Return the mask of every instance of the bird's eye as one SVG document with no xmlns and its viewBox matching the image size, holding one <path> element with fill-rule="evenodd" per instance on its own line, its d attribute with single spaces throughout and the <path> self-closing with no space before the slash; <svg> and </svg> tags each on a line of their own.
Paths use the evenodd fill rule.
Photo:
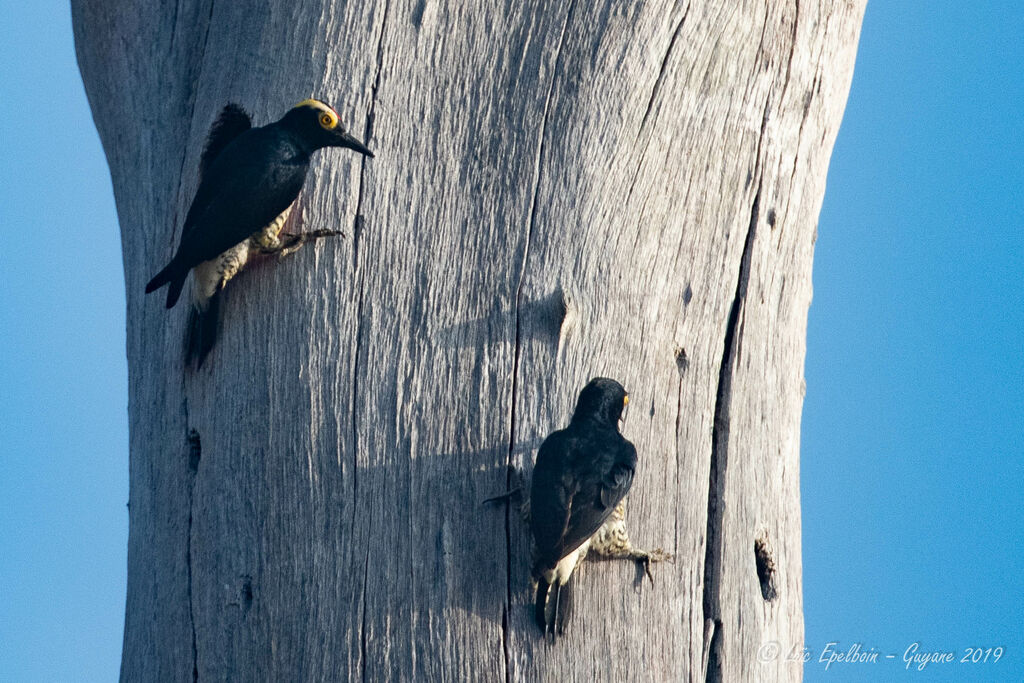
<svg viewBox="0 0 1024 683">
<path fill-rule="evenodd" d="M 321 125 L 325 128 L 329 129 L 334 127 L 335 123 L 333 118 L 330 114 L 325 112 L 320 116 L 319 120 Z"/>
</svg>

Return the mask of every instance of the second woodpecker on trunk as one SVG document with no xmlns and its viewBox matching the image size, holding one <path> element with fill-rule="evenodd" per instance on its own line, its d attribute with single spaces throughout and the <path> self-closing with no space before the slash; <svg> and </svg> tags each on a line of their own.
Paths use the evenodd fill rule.
<svg viewBox="0 0 1024 683">
<path fill-rule="evenodd" d="M 660 550 L 646 551 L 633 548 L 626 531 L 624 500 L 631 487 L 637 463 L 636 448 L 619 433 L 619 423 L 629 399 L 626 391 L 616 380 L 595 377 L 581 392 L 569 426 L 548 436 L 539 449 L 532 477 L 528 515 L 534 542 L 532 573 L 537 584 L 535 599 L 535 620 L 546 636 L 563 632 L 569 608 L 569 579 L 591 549 L 604 557 L 628 559 L 641 563 L 649 576 L 649 562 L 671 558 Z"/>
<path fill-rule="evenodd" d="M 200 163 L 200 184 L 184 221 L 181 239 L 175 257 L 146 284 L 146 294 L 169 284 L 166 306 L 171 309 L 177 301 L 189 272 L 193 272 L 193 309 L 189 325 L 187 356 L 200 366 L 215 342 L 219 320 L 219 295 L 224 286 L 255 254 L 289 254 L 309 240 L 343 233 L 329 230 L 287 236 L 281 232 L 306 179 L 312 153 L 324 147 L 346 147 L 373 158 L 372 151 L 346 131 L 334 109 L 319 100 L 308 99 L 295 106 L 276 122 L 253 129 L 248 115 L 234 103 L 226 106 L 213 126 Z"/>
</svg>

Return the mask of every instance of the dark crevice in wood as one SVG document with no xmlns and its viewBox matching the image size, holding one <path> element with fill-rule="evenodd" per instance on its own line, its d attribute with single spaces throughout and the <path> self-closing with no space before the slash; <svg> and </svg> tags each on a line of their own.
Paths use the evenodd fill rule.
<svg viewBox="0 0 1024 683">
<path fill-rule="evenodd" d="M 682 434 L 683 402 L 683 378 L 681 374 L 677 384 L 677 410 L 675 422 L 675 479 L 676 477 L 674 490 L 678 492 L 682 490 L 679 480 L 679 473 L 683 471 L 681 461 L 683 455 L 681 446 L 683 443 Z M 679 557 L 678 549 L 679 537 L 679 515 L 674 516 L 673 553 L 675 557 Z"/>
<path fill-rule="evenodd" d="M 688 369 L 690 364 L 685 348 L 680 347 L 676 349 L 675 360 L 680 379 L 684 376 Z"/>
<path fill-rule="evenodd" d="M 350 425 L 352 440 L 352 466 L 353 500 L 357 502 L 358 482 L 358 450 L 357 413 L 359 382 L 359 356 L 362 343 L 362 320 L 364 300 L 364 287 L 360 286 L 355 315 L 356 326 L 352 362 L 352 391 L 350 403 Z M 357 204 L 357 212 L 353 227 L 353 264 L 352 269 L 353 277 L 362 284 L 362 278 L 357 269 L 358 264 L 359 244 L 364 227 L 365 220 Z M 357 201 L 361 203 L 362 195 L 362 174 L 360 174 L 360 187 Z M 357 503 L 353 508 L 353 517 L 358 507 Z"/>
<path fill-rule="evenodd" d="M 800 150 L 800 143 L 802 139 L 804 127 L 809 114 L 810 102 L 809 98 L 805 95 L 802 110 L 802 116 L 793 151 L 793 161 L 786 201 L 785 215 L 789 217 L 789 209 L 792 198 L 796 173 L 798 166 Z M 782 91 L 782 106 L 786 106 L 784 98 L 790 82 L 791 72 L 797 40 L 797 33 L 799 24 L 800 4 L 799 0 L 795 0 L 795 11 L 790 50 L 787 63 L 786 77 Z M 770 214 L 770 224 L 773 230 L 775 229 L 774 210 Z M 817 72 L 814 80 L 818 78 Z"/>
<path fill-rule="evenodd" d="M 720 600 L 723 539 L 725 473 L 728 463 L 731 390 L 733 371 L 741 336 L 740 329 L 743 306 L 747 292 L 750 274 L 752 250 L 759 218 L 763 181 L 761 153 L 770 111 L 770 93 L 764 107 L 761 128 L 756 148 L 754 176 L 758 179 L 740 261 L 736 287 L 727 322 L 715 402 L 710 463 L 706 542 L 705 552 L 703 609 L 705 618 L 714 620 L 717 626 L 711 647 L 706 675 L 706 683 L 719 683 L 722 679 L 721 661 L 718 652 L 721 635 L 721 609 Z"/>
<path fill-rule="evenodd" d="M 513 452 L 516 435 L 516 412 L 519 368 L 521 349 L 521 313 L 523 289 L 530 250 L 530 244 L 536 220 L 537 204 L 541 181 L 545 137 L 549 118 L 552 95 L 559 74 L 566 31 L 571 20 L 576 4 L 575 0 L 568 7 L 555 50 L 554 65 L 544 104 L 538 136 L 538 144 L 530 206 L 521 266 L 515 296 L 513 317 L 515 333 L 514 342 L 509 430 L 509 443 L 506 461 L 506 490 L 512 490 Z M 511 502 L 507 500 L 505 521 L 506 543 L 506 581 L 507 591 L 504 612 L 506 616 L 502 621 L 502 636 L 506 682 L 511 681 L 509 642 L 509 625 L 507 616 L 512 605 L 512 584 Z"/>
<path fill-rule="evenodd" d="M 764 20 L 760 36 L 758 47 L 756 54 L 759 59 L 764 52 L 765 42 L 770 16 L 770 7 L 766 2 Z M 771 65 L 771 61 L 770 59 L 764 63 L 764 70 L 767 71 Z M 757 69 L 756 66 L 752 76 L 756 78 L 757 74 Z"/>
<path fill-rule="evenodd" d="M 776 581 L 776 565 L 765 536 L 755 540 L 754 544 L 755 566 L 763 599 L 767 602 L 774 601 L 778 596 Z"/>
<path fill-rule="evenodd" d="M 557 327 L 559 336 L 562 336 L 570 309 L 570 303 L 568 295 L 559 284 L 556 288 L 556 316 L 558 320 Z"/>
<path fill-rule="evenodd" d="M 168 43 L 170 52 L 173 52 L 174 45 L 176 38 L 177 22 L 177 18 L 180 5 L 180 0 L 179 0 L 174 3 L 173 11 L 170 23 L 171 31 Z"/>
<path fill-rule="evenodd" d="M 426 9 L 426 0 L 417 0 L 416 4 L 413 8 L 410 17 L 411 22 L 417 30 L 421 29 L 423 17 Z"/>
<path fill-rule="evenodd" d="M 513 373 L 511 428 L 509 443 L 509 463 L 511 467 L 511 455 L 514 442 L 516 383 L 519 359 L 521 326 L 520 313 L 522 302 L 522 292 L 525 279 L 530 251 L 530 246 L 536 221 L 537 206 L 542 174 L 542 166 L 544 155 L 544 145 L 550 110 L 551 99 L 560 70 L 562 52 L 566 31 L 571 19 L 575 5 L 575 0 L 568 8 L 556 48 L 554 65 L 543 108 L 540 129 L 538 133 L 538 149 L 534 167 L 533 185 L 521 267 L 518 280 L 514 305 L 515 331 L 515 349 Z"/>
<path fill-rule="evenodd" d="M 512 562 L 511 556 L 512 552 L 511 523 L 511 498 L 506 505 L 505 513 L 506 571 L 506 602 L 503 608 L 501 629 L 505 679 L 506 683 L 511 683 L 511 676 L 509 642 L 509 625 L 508 620 L 510 607 L 512 603 L 512 588 L 511 584 Z M 509 451 L 506 479 L 506 490 L 510 491 L 512 475 L 511 456 L 511 448 Z M 513 421 L 514 415 L 515 385 L 514 372 L 513 377 Z M 512 426 L 512 436 L 509 443 L 514 437 L 514 420 Z M 518 356 L 518 342 L 515 355 Z"/>
<path fill-rule="evenodd" d="M 684 24 L 691 6 L 688 2 L 682 16 L 673 29 L 669 44 L 663 56 L 655 83 L 648 101 L 646 109 L 634 141 L 634 146 L 638 143 L 642 134 L 646 127 L 657 97 L 661 90 L 668 63 L 678 37 Z M 650 139 L 644 143 L 626 195 L 625 204 L 629 204 L 632 197 L 644 163 Z"/>
<path fill-rule="evenodd" d="M 705 636 L 710 630 L 710 643 L 705 643 L 706 650 L 703 663 L 704 669 L 704 674 L 706 683 L 722 683 L 723 677 L 721 655 L 722 633 L 722 622 L 718 620 L 709 621 L 711 627 L 705 631 Z"/>
<path fill-rule="evenodd" d="M 799 20 L 800 4 L 799 0 L 795 0 L 795 11 L 792 30 L 790 50 L 787 58 L 786 73 L 782 90 L 782 94 L 780 97 L 780 102 L 785 102 L 785 97 L 791 77 L 791 73 L 797 38 L 798 24 Z"/>
<path fill-rule="evenodd" d="M 655 102 L 662 86 L 664 77 L 667 69 L 668 62 L 690 9 L 690 4 L 688 3 L 681 17 L 673 29 L 669 43 L 661 62 L 656 80 L 647 104 L 646 109 L 635 139 L 638 140 L 646 127 Z"/>
<path fill-rule="evenodd" d="M 243 575 L 242 596 L 242 605 L 247 613 L 252 606 L 254 599 L 253 578 L 248 575 Z"/>
<path fill-rule="evenodd" d="M 380 83 L 383 62 L 384 46 L 384 38 L 390 6 L 390 2 L 386 2 L 383 11 L 381 27 L 377 42 L 376 61 L 376 69 L 373 83 L 371 87 L 371 101 L 368 107 L 364 139 L 367 145 L 371 140 Z M 367 158 L 363 156 L 361 162 L 360 184 L 365 170 Z"/>
<path fill-rule="evenodd" d="M 353 482 L 353 497 L 355 500 L 358 484 L 358 455 L 357 414 L 359 379 L 359 363 L 362 344 L 364 300 L 365 296 L 364 275 L 358 271 L 360 241 L 366 225 L 363 209 L 365 197 L 365 178 L 368 158 L 361 155 L 358 179 L 357 202 L 353 227 L 353 246 L 352 267 L 353 279 L 358 280 L 359 288 L 355 319 L 356 323 L 352 377 L 352 392 L 350 406 L 350 423 L 352 432 Z M 371 99 L 368 107 L 364 129 L 364 140 L 368 145 L 372 137 L 383 61 L 383 42 L 390 1 L 384 7 L 381 27 L 377 42 L 376 69 L 373 83 L 371 87 Z M 359 506 L 353 506 L 354 511 Z"/>
<path fill-rule="evenodd" d="M 361 156 L 358 179 L 357 202 L 353 227 L 353 239 L 352 274 L 358 285 L 359 291 L 355 317 L 356 323 L 352 376 L 352 390 L 350 406 L 350 421 L 352 436 L 353 517 L 352 528 L 354 532 L 356 523 L 355 515 L 359 508 L 358 493 L 359 477 L 357 413 L 359 393 L 359 364 L 363 338 L 363 313 L 365 301 L 365 274 L 359 271 L 360 243 L 366 227 L 364 208 L 366 183 L 367 157 Z M 377 42 L 376 67 L 364 129 L 364 141 L 369 145 L 372 137 L 383 63 L 383 47 L 390 2 L 386 2 L 384 8 Z M 368 544 L 364 564 L 364 576 L 362 592 L 359 639 L 360 645 L 360 680 L 367 681 L 367 610 L 370 549 Z"/>
<path fill-rule="evenodd" d="M 508 631 L 509 607 L 507 603 L 503 608 L 502 615 L 503 650 L 503 655 L 505 663 L 505 679 L 506 683 L 511 683 L 510 658 Z"/>
<path fill-rule="evenodd" d="M 195 490 L 198 467 L 201 460 L 201 438 L 199 432 L 191 428 L 186 439 L 189 450 L 189 469 L 191 477 L 188 496 L 188 507 L 189 511 L 187 523 L 186 536 L 187 593 L 189 608 L 189 616 L 191 633 L 192 677 L 193 683 L 197 682 L 199 677 L 198 666 L 198 654 L 196 620 L 196 611 L 193 592 L 193 567 L 192 542 Z M 186 403 L 186 424 L 188 420 Z"/>
<path fill-rule="evenodd" d="M 195 621 L 195 607 L 193 597 L 191 544 L 192 524 L 193 518 L 190 510 L 188 521 L 188 538 L 186 551 L 188 556 L 188 597 L 190 609 L 191 639 L 191 650 L 193 666 L 192 671 L 192 677 L 193 683 L 197 683 L 199 678 L 198 665 L 198 658 L 197 637 Z"/>
<path fill-rule="evenodd" d="M 554 65 L 543 108 L 540 129 L 538 133 L 538 150 L 534 167 L 534 177 L 524 250 L 516 293 L 515 308 L 516 334 L 516 370 L 518 366 L 519 336 L 520 330 L 520 311 L 523 286 L 529 257 L 531 240 L 536 222 L 537 204 L 541 181 L 545 138 L 550 112 L 551 98 L 559 75 L 562 58 L 562 50 L 567 28 L 570 22 L 576 4 L 574 0 L 568 8 L 556 48 Z M 513 398 L 515 387 L 515 373 L 513 373 Z M 510 440 L 510 454 L 514 437 L 514 429 L 513 436 Z M 513 420 L 515 404 L 513 400 Z"/>
<path fill-rule="evenodd" d="M 791 170 L 789 190 L 787 193 L 785 215 L 788 216 L 793 193 L 792 189 L 795 183 L 795 178 L 799 160 L 800 146 L 804 128 L 809 112 L 810 101 L 805 101 L 802 111 L 802 116 L 794 148 L 792 170 Z M 789 56 L 788 57 L 786 75 L 780 101 L 785 107 L 785 95 L 788 89 L 797 40 L 797 34 L 799 23 L 800 4 L 799 0 L 795 0 L 795 11 Z M 774 231 L 775 226 L 773 209 L 770 224 Z"/>
<path fill-rule="evenodd" d="M 365 274 L 359 271 L 360 244 L 366 227 L 364 208 L 366 183 L 367 157 L 361 156 L 358 179 L 357 202 L 353 227 L 353 245 L 352 268 L 353 278 L 359 289 L 355 318 L 356 326 L 352 364 L 352 391 L 350 405 L 350 421 L 352 437 L 353 520 L 351 528 L 354 532 L 356 525 L 356 512 L 359 508 L 358 494 L 359 476 L 357 413 L 360 372 L 359 364 L 363 338 L 363 313 L 365 301 Z M 376 66 L 366 118 L 363 137 L 366 144 L 371 144 L 383 62 L 383 44 L 390 2 L 386 2 L 384 8 L 377 43 Z M 364 577 L 362 590 L 359 638 L 360 646 L 360 658 L 359 662 L 360 680 L 367 681 L 367 610 L 370 549 L 368 544 L 364 564 Z"/>
<path fill-rule="evenodd" d="M 187 439 L 189 448 L 189 469 L 193 474 L 197 471 L 202 454 L 201 438 L 199 434 L 195 429 L 190 429 Z"/>
</svg>

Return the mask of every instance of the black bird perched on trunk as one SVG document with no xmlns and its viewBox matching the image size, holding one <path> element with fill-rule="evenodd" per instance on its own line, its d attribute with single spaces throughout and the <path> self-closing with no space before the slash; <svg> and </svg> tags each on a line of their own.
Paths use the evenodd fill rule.
<svg viewBox="0 0 1024 683">
<path fill-rule="evenodd" d="M 196 359 L 199 366 L 214 344 L 218 322 L 218 294 L 255 253 L 276 253 L 282 256 L 299 248 L 305 241 L 343 233 L 327 230 L 297 235 L 280 234 L 306 178 L 312 153 L 324 147 L 347 147 L 372 158 L 373 152 L 346 131 L 334 109 L 319 100 L 308 99 L 295 106 L 275 123 L 252 129 L 250 118 L 238 105 L 227 104 L 212 128 L 200 163 L 200 183 L 184 222 L 180 244 L 174 258 L 145 286 L 147 294 L 169 283 L 166 307 L 175 306 L 189 272 L 194 271 L 194 307 L 189 326 L 188 360 Z"/>
<path fill-rule="evenodd" d="M 535 602 L 535 620 L 546 635 L 563 631 L 569 605 L 569 578 L 591 549 L 609 558 L 631 559 L 643 564 L 649 577 L 648 563 L 671 558 L 660 550 L 645 551 L 632 548 L 625 526 L 624 499 L 631 487 L 637 462 L 636 448 L 619 433 L 619 422 L 628 403 L 628 393 L 616 380 L 595 377 L 581 391 L 569 426 L 548 436 L 539 449 L 532 477 L 528 514 L 534 541 L 532 574 L 537 583 Z"/>
</svg>

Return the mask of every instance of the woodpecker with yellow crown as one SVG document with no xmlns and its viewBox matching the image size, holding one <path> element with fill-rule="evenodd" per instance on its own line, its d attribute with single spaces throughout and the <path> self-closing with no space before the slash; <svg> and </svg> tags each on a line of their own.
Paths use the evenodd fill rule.
<svg viewBox="0 0 1024 683">
<path fill-rule="evenodd" d="M 295 106 L 276 122 L 253 129 L 248 115 L 234 103 L 226 106 L 213 126 L 200 162 L 200 183 L 184 222 L 180 243 L 174 258 L 146 285 L 146 294 L 169 284 L 166 308 L 175 306 L 189 272 L 193 272 L 193 311 L 190 319 L 186 358 L 200 366 L 215 342 L 219 317 L 218 300 L 221 289 L 255 254 L 289 254 L 311 239 L 343 234 L 329 229 L 290 236 L 281 232 L 307 176 L 311 153 L 326 147 L 346 147 L 372 158 L 372 151 L 346 131 L 334 109 L 319 100 L 308 99 Z"/>
</svg>

